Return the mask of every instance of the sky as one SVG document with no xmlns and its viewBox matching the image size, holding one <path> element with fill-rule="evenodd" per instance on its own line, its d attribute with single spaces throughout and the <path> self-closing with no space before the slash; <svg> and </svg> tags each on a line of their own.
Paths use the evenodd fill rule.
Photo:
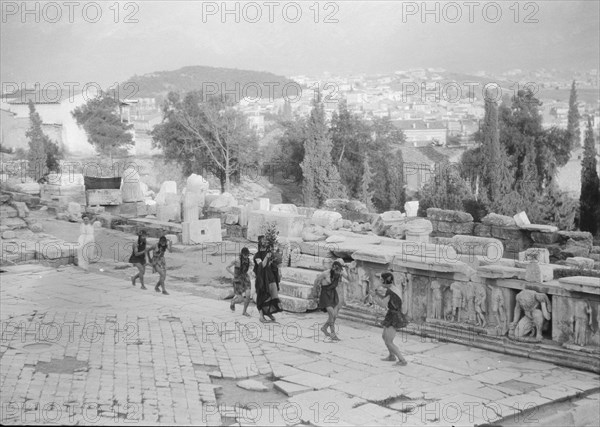
<svg viewBox="0 0 600 427">
<path fill-rule="evenodd" d="M 546 68 L 586 70 L 600 68 L 600 2 L 596 0 L 572 1 L 475 1 L 472 10 L 464 1 L 448 2 L 428 1 L 425 6 L 433 12 L 422 16 L 424 1 L 377 1 L 295 2 L 283 1 L 227 2 L 226 7 L 232 13 L 224 14 L 223 2 L 183 1 L 78 2 L 74 7 L 66 2 L 27 2 L 30 13 L 25 13 L 22 1 L 2 1 L 2 17 L 0 35 L 0 76 L 4 88 L 9 83 L 25 84 L 29 87 L 35 83 L 96 82 L 104 87 L 118 81 L 123 82 L 132 76 L 196 65 L 266 71 L 287 76 L 320 74 L 326 72 L 343 74 L 364 73 L 375 74 L 420 67 L 444 68 L 451 71 L 471 73 L 481 70 L 494 73 L 516 68 L 527 70 Z"/>
</svg>

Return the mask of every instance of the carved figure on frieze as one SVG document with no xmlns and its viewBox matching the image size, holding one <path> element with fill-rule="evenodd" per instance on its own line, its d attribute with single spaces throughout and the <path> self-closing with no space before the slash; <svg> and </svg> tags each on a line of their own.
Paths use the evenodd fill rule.
<svg viewBox="0 0 600 427">
<path fill-rule="evenodd" d="M 442 295 L 439 282 L 437 280 L 433 280 L 430 286 L 431 288 L 432 302 L 431 306 L 432 308 L 431 312 L 428 317 L 434 319 L 442 319 Z"/>
<path fill-rule="evenodd" d="M 463 287 L 460 282 L 454 282 L 450 285 L 451 295 L 452 301 L 450 318 L 446 318 L 446 320 L 451 320 L 455 322 L 458 322 L 460 318 L 460 311 L 464 306 Z"/>
<path fill-rule="evenodd" d="M 474 283 L 470 282 L 461 283 L 463 291 L 463 307 L 466 311 L 467 315 L 467 322 L 472 324 L 476 323 L 475 298 L 475 294 Z"/>
<path fill-rule="evenodd" d="M 541 293 L 531 290 L 523 290 L 516 296 L 513 322 L 510 325 L 510 331 L 509 336 L 518 340 L 540 342 L 542 339 L 542 332 L 544 328 L 545 321 L 551 320 L 551 307 L 549 299 L 546 294 Z"/>
<path fill-rule="evenodd" d="M 588 302 L 583 300 L 575 302 L 575 312 L 571 320 L 574 337 L 574 343 L 579 346 L 585 346 L 587 343 L 587 333 L 588 327 L 591 328 L 592 324 L 592 311 Z"/>
<path fill-rule="evenodd" d="M 474 307 L 476 318 L 476 325 L 486 328 L 487 323 L 485 315 L 486 311 L 486 289 L 482 284 L 474 283 L 473 282 L 472 286 L 474 293 Z"/>
<path fill-rule="evenodd" d="M 500 335 L 504 335 L 508 332 L 507 323 L 505 303 L 504 296 L 500 287 L 488 285 L 488 287 L 491 291 L 491 310 L 495 317 L 496 323 L 496 328 L 499 332 Z"/>
</svg>

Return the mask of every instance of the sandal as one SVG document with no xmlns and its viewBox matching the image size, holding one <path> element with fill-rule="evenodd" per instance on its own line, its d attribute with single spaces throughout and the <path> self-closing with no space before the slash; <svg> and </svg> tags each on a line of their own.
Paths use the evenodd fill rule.
<svg viewBox="0 0 600 427">
<path fill-rule="evenodd" d="M 156 292 L 161 292 L 159 288 L 159 286 L 157 286 L 154 288 Z"/>
<path fill-rule="evenodd" d="M 332 334 L 331 337 L 332 340 L 335 341 L 341 341 L 339 337 L 335 334 Z"/>
<path fill-rule="evenodd" d="M 380 359 L 382 360 L 380 361 L 388 361 L 392 362 L 396 361 L 396 357 L 394 356 L 389 356 L 385 358 Z"/>
<path fill-rule="evenodd" d="M 168 295 L 170 294 L 165 290 L 161 292 L 163 293 L 161 294 Z"/>
<path fill-rule="evenodd" d="M 269 323 L 271 322 L 263 318 L 259 318 L 259 321 L 262 323 Z"/>
<path fill-rule="evenodd" d="M 148 290 L 146 289 L 148 288 L 143 285 L 141 285 L 141 289 L 144 290 Z"/>
<path fill-rule="evenodd" d="M 244 316 L 251 317 L 251 315 L 246 312 L 243 312 L 242 315 Z"/>
<path fill-rule="evenodd" d="M 407 366 L 407 361 L 405 360 L 399 360 L 396 364 L 400 366 Z"/>
</svg>

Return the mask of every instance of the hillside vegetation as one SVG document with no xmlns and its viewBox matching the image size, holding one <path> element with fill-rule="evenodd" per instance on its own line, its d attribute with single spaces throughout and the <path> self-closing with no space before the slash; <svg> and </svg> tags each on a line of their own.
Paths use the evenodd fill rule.
<svg viewBox="0 0 600 427">
<path fill-rule="evenodd" d="M 121 93 L 127 95 L 126 97 L 134 98 L 152 97 L 163 98 L 171 91 L 182 93 L 201 89 L 212 90 L 234 90 L 239 84 L 240 98 L 246 96 L 253 99 L 257 94 L 256 86 L 260 87 L 263 98 L 268 98 L 270 94 L 274 98 L 281 98 L 283 86 L 294 81 L 281 76 L 267 72 L 200 66 L 189 66 L 172 71 L 164 71 L 151 73 L 140 76 L 135 75 L 122 84 Z M 247 92 L 242 92 L 245 86 Z M 131 93 L 137 89 L 136 94 Z"/>
</svg>

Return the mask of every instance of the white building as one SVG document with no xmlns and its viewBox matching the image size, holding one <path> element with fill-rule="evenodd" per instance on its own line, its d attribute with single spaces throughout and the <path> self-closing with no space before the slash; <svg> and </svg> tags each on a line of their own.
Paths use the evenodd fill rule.
<svg viewBox="0 0 600 427">
<path fill-rule="evenodd" d="M 26 93 L 16 98 L 8 99 L 6 103 L 2 102 L 2 109 L 15 113 L 15 119 L 29 118 L 29 99 L 33 101 L 36 110 L 45 125 L 53 125 L 61 127 L 61 134 L 62 146 L 69 154 L 86 155 L 93 155 L 95 151 L 94 147 L 89 143 L 85 131 L 79 127 L 72 113 L 76 108 L 84 104 L 88 101 L 82 93 L 70 96 L 67 91 L 63 91 L 63 96 L 51 97 L 47 96 L 46 99 L 33 93 Z M 10 141 L 6 141 L 7 146 L 10 146 Z"/>
</svg>

